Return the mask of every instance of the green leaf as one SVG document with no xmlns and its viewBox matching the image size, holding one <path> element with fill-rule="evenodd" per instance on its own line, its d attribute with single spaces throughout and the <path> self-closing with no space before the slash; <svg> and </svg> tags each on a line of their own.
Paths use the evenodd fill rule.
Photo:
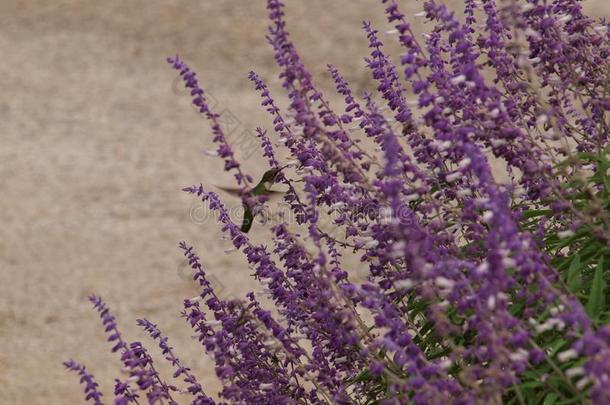
<svg viewBox="0 0 610 405">
<path fill-rule="evenodd" d="M 607 192 L 610 193 L 610 176 L 603 176 L 604 184 Z"/>
<path fill-rule="evenodd" d="M 535 388 L 540 386 L 544 385 L 544 383 L 540 381 L 529 381 L 518 385 L 517 387 L 523 389 Z"/>
<path fill-rule="evenodd" d="M 357 375 L 346 381 L 349 385 L 350 385 L 361 382 L 366 381 L 372 380 L 373 378 L 369 371 L 370 370 L 364 370 Z"/>
<path fill-rule="evenodd" d="M 572 260 L 568 271 L 567 282 L 568 287 L 571 292 L 577 292 L 582 287 L 581 268 L 580 255 L 581 254 L 577 253 Z"/>
<path fill-rule="evenodd" d="M 548 209 L 542 209 L 540 210 L 527 210 L 523 212 L 523 217 L 526 219 L 532 218 L 540 216 L 550 216 L 553 212 L 552 210 Z"/>
<path fill-rule="evenodd" d="M 583 266 L 594 260 L 598 256 L 606 254 L 606 252 L 610 252 L 610 248 L 608 248 L 596 238 L 592 237 L 585 241 L 583 247 L 579 251 L 581 266 Z M 564 260 L 561 264 L 557 266 L 557 270 L 563 272 L 572 262 L 568 260 Z"/>
<path fill-rule="evenodd" d="M 553 357 L 557 353 L 565 346 L 567 342 L 563 339 L 559 338 L 546 346 L 551 348 L 547 350 L 549 357 Z"/>
<path fill-rule="evenodd" d="M 552 392 L 548 394 L 547 394 L 545 398 L 544 397 L 543 405 L 554 405 L 558 398 L 556 393 Z"/>
<path fill-rule="evenodd" d="M 521 300 L 516 302 L 508 308 L 511 315 L 516 316 L 522 312 L 522 311 L 525 307 L 525 301 Z"/>
<path fill-rule="evenodd" d="M 576 395 L 574 395 L 570 398 L 566 400 L 563 400 L 557 403 L 557 405 L 564 405 L 579 404 L 583 404 L 582 400 L 589 395 L 590 391 L 587 389 L 583 389 Z M 586 403 L 591 403 L 589 402 L 583 402 Z"/>
<path fill-rule="evenodd" d="M 588 301 L 586 307 L 587 312 L 592 319 L 597 319 L 601 312 L 604 306 L 605 297 L 604 294 L 606 280 L 604 278 L 604 269 L 603 264 L 604 260 L 602 258 L 599 262 L 593 277 L 591 288 Z"/>
</svg>

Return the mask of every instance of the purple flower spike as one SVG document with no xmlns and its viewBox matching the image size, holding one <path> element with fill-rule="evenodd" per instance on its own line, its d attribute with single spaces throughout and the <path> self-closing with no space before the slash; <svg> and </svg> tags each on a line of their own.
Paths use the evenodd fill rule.
<svg viewBox="0 0 610 405">
<path fill-rule="evenodd" d="M 190 67 L 177 56 L 173 57 L 168 57 L 167 61 L 174 69 L 179 71 L 186 87 L 191 89 L 191 95 L 194 97 L 192 102 L 198 109 L 210 122 L 213 134 L 213 141 L 218 144 L 217 152 L 218 156 L 224 159 L 225 165 L 224 167 L 226 171 L 236 170 L 235 178 L 238 184 L 244 186 L 249 182 L 248 177 L 243 174 L 240 165 L 236 159 L 233 151 L 230 146 L 219 121 L 220 115 L 212 111 L 206 99 L 204 90 L 200 87 L 196 73 L 190 69 Z"/>
<path fill-rule="evenodd" d="M 63 364 L 68 370 L 77 372 L 81 378 L 80 381 L 85 387 L 84 389 L 85 395 L 85 402 L 90 400 L 96 405 L 104 405 L 100 398 L 104 395 L 97 389 L 98 385 L 94 380 L 94 376 L 87 371 L 84 365 L 82 365 L 72 360 L 70 360 L 63 363 Z"/>
</svg>

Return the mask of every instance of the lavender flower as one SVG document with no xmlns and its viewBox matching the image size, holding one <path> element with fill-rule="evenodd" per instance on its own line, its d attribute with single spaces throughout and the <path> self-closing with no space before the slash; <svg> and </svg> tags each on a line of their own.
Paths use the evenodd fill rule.
<svg viewBox="0 0 610 405">
<path fill-rule="evenodd" d="M 68 370 L 77 372 L 81 378 L 80 383 L 85 385 L 85 401 L 91 400 L 97 405 L 104 405 L 100 398 L 104 395 L 97 390 L 98 384 L 94 381 L 94 376 L 87 371 L 84 365 L 82 365 L 72 360 L 70 360 L 63 363 Z"/>
<path fill-rule="evenodd" d="M 219 115 L 213 112 L 210 108 L 205 97 L 204 91 L 199 85 L 196 73 L 177 56 L 167 58 L 167 62 L 175 69 L 179 71 L 181 75 L 186 87 L 191 89 L 191 96 L 193 96 L 193 103 L 206 118 L 210 121 L 214 137 L 213 141 L 219 144 L 217 151 L 218 156 L 224 159 L 225 163 L 224 167 L 226 171 L 234 170 L 237 172 L 235 176 L 238 184 L 245 184 L 253 180 L 242 173 L 240 165 L 235 158 L 234 153 L 230 146 L 219 121 Z"/>
<path fill-rule="evenodd" d="M 399 68 L 386 53 L 377 30 L 368 22 L 362 23 L 370 49 L 364 65 L 376 83 L 376 93 L 355 94 L 338 69 L 328 64 L 328 71 L 345 106 L 335 110 L 315 84 L 289 36 L 281 1 L 267 0 L 270 24 L 267 38 L 274 51 L 289 106 L 282 110 L 261 76 L 251 71 L 248 76 L 271 118 L 271 132 L 257 127 L 262 153 L 275 179 L 289 188 L 284 197 L 297 222 L 286 216 L 270 226 L 270 246 L 255 243 L 232 219 L 220 198 L 201 184 L 183 188 L 218 214 L 218 225 L 261 286 L 241 299 L 224 299 L 216 293 L 194 248 L 183 241 L 179 244 L 201 289 L 198 296 L 184 300 L 182 315 L 207 354 L 214 360 L 214 372 L 223 385 L 218 397 L 226 403 L 314 404 L 349 403 L 414 404 L 536 403 L 585 397 L 597 405 L 609 402 L 610 340 L 607 277 L 610 260 L 609 98 L 608 93 L 610 42 L 607 23 L 585 16 L 578 1 L 464 1 L 464 19 L 434 0 L 426 0 L 416 17 L 425 19 L 430 30 L 420 41 L 396 0 L 381 0 L 401 51 Z M 171 394 L 180 391 L 190 395 L 193 404 L 213 404 L 194 372 L 182 364 L 155 323 L 138 319 L 188 388 L 182 390 L 162 380 L 142 343 L 124 341 L 106 305 L 94 295 L 92 300 L 130 378 L 115 383 L 116 403 L 146 401 L 175 403 Z M 244 205 L 254 208 L 265 201 L 238 162 L 194 72 L 178 57 L 167 60 L 181 75 L 199 109 L 211 123 L 213 136 L 227 171 L 234 171 Z M 100 402 L 97 386 L 83 367 L 69 361 L 66 366 L 82 375 L 88 399 Z M 285 147 L 285 155 L 273 147 Z"/>
<path fill-rule="evenodd" d="M 136 342 L 128 343 L 122 339 L 122 335 L 118 329 L 114 317 L 104 302 L 100 297 L 93 295 L 88 297 L 98 312 L 107 333 L 109 342 L 115 342 L 111 352 L 121 351 L 121 360 L 129 376 L 129 380 L 125 382 L 116 381 L 115 390 L 115 402 L 126 404 L 132 402 L 137 403 L 138 395 L 135 388 L 132 388 L 129 383 L 135 382 L 138 390 L 145 392 L 149 403 L 153 404 L 167 400 L 169 404 L 176 404 L 170 393 L 175 387 L 169 386 L 160 380 L 158 372 L 154 368 L 152 359 L 140 342 Z"/>
<path fill-rule="evenodd" d="M 201 384 L 197 380 L 196 376 L 191 373 L 191 369 L 183 365 L 173 352 L 173 348 L 168 343 L 168 338 L 163 336 L 157 325 L 145 319 L 138 319 L 137 323 L 146 330 L 153 339 L 158 340 L 158 345 L 166 359 L 168 361 L 176 368 L 172 378 L 177 378 L 183 375 L 183 379 L 188 385 L 186 391 L 190 394 L 197 397 L 191 403 L 199 405 L 215 405 L 214 401 L 206 395 Z"/>
</svg>

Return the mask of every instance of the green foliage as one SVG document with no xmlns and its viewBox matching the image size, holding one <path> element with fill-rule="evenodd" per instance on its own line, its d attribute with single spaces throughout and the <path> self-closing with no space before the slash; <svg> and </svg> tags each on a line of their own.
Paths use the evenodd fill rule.
<svg viewBox="0 0 610 405">
<path fill-rule="evenodd" d="M 522 229 L 534 232 L 543 220 L 547 231 L 542 242 L 553 266 L 557 270 L 558 280 L 553 287 L 567 290 L 580 300 L 594 324 L 600 326 L 610 323 L 610 291 L 607 287 L 610 267 L 610 243 L 608 239 L 610 216 L 610 179 L 607 148 L 597 153 L 577 153 L 555 166 L 556 175 L 564 180 L 560 193 L 566 199 L 567 208 L 560 213 L 543 206 L 522 210 Z M 570 348 L 561 333 L 551 330 L 537 337 L 534 342 L 549 355 L 550 360 L 533 367 L 521 375 L 521 382 L 505 397 L 506 403 L 555 405 L 586 403 L 587 390 L 579 390 L 565 374 L 566 370 L 583 364 L 572 361 L 561 364 L 553 359 L 559 353 Z M 524 305 L 518 302 L 511 307 L 511 312 L 516 316 Z M 549 315 L 541 313 L 538 320 L 542 320 Z M 588 172 L 581 168 L 594 165 Z M 551 198 L 561 198 L 558 193 Z M 549 207 L 554 200 L 548 200 Z"/>
</svg>

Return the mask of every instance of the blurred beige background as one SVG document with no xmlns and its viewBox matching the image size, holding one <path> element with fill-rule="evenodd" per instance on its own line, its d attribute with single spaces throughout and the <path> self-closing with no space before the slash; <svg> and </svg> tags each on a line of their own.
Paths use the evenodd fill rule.
<svg viewBox="0 0 610 405">
<path fill-rule="evenodd" d="M 164 57 L 178 53 L 189 62 L 216 103 L 216 110 L 228 116 L 232 139 L 249 172 L 259 176 L 264 166 L 251 134 L 257 126 L 271 127 L 246 74 L 252 68 L 264 77 L 284 106 L 272 52 L 264 37 L 267 24 L 264 0 L 192 0 L 170 1 L 132 0 L 80 1 L 0 0 L 0 237 L 0 404 L 69 404 L 83 402 L 77 376 L 64 372 L 60 362 L 71 357 L 84 363 L 95 374 L 110 403 L 113 377 L 118 376 L 119 360 L 111 353 L 98 319 L 86 297 L 93 292 L 104 297 L 117 316 L 128 340 L 144 340 L 155 355 L 159 352 L 135 325 L 135 318 L 146 317 L 159 324 L 185 362 L 199 374 L 204 384 L 216 389 L 210 361 L 190 338 L 190 330 L 179 316 L 182 300 L 198 293 L 175 245 L 183 238 L 194 244 L 223 295 L 241 294 L 250 288 L 249 273 L 240 256 L 222 254 L 226 246 L 212 220 L 201 224 L 204 212 L 194 199 L 179 191 L 182 186 L 202 182 L 206 185 L 230 184 L 231 178 L 222 172 L 220 162 L 201 153 L 211 147 L 209 125 L 191 109 L 189 98 L 177 84 L 175 72 L 166 64 Z M 320 86 L 339 107 L 343 107 L 332 93 L 325 63 L 337 64 L 358 91 L 372 86 L 361 59 L 367 54 L 366 40 L 359 27 L 364 18 L 383 30 L 388 29 L 379 0 L 287 0 L 287 17 L 294 40 Z M 584 3 L 598 15 L 610 15 L 610 4 L 606 0 Z M 417 1 L 403 1 L 409 14 L 420 10 Z"/>
</svg>

